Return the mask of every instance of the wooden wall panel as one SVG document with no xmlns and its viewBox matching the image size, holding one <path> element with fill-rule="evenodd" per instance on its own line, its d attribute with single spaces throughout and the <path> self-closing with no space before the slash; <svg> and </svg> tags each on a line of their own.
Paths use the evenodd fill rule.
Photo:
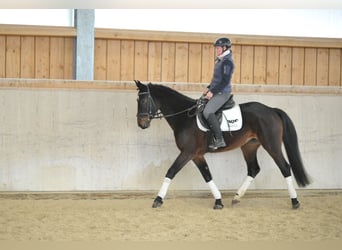
<svg viewBox="0 0 342 250">
<path fill-rule="evenodd" d="M 149 49 L 149 45 L 147 41 L 136 41 L 135 44 L 135 51 L 134 70 L 134 79 L 140 80 L 142 81 L 146 81 L 149 79 L 148 74 L 148 59 Z"/>
<path fill-rule="evenodd" d="M 120 80 L 134 80 L 134 41 L 130 40 L 122 40 L 121 43 L 121 73 Z"/>
<path fill-rule="evenodd" d="M 254 51 L 254 78 L 253 83 L 256 84 L 265 84 L 266 82 L 266 72 L 267 64 L 266 66 L 267 58 L 267 54 L 266 52 L 267 50 L 265 46 L 255 46 Z"/>
<path fill-rule="evenodd" d="M 313 48 L 305 48 L 304 56 L 305 56 L 304 78 L 304 85 L 316 85 L 317 81 L 316 75 L 317 63 L 317 49 Z"/>
<path fill-rule="evenodd" d="M 74 75 L 74 38 L 35 36 L 11 36 L 0 36 L 0 77 L 6 78 L 44 78 L 67 79 L 73 79 Z"/>
<path fill-rule="evenodd" d="M 20 63 L 21 65 L 20 69 L 21 73 L 20 77 L 23 78 L 34 78 L 35 74 L 35 38 L 32 36 L 24 36 L 22 37 L 21 38 L 21 59 Z"/>
<path fill-rule="evenodd" d="M 252 84 L 254 80 L 254 46 L 242 46 L 241 51 L 241 84 L 246 84 L 244 83 Z"/>
<path fill-rule="evenodd" d="M 20 50 L 21 50 L 20 46 L 21 42 L 20 40 L 20 36 L 7 36 L 6 45 L 6 77 L 12 78 L 16 78 L 20 77 Z"/>
<path fill-rule="evenodd" d="M 329 49 L 318 49 L 317 52 L 317 85 L 324 86 L 328 85 L 329 77 Z"/>
<path fill-rule="evenodd" d="M 202 63 L 201 58 L 202 60 L 202 48 L 201 44 L 195 43 L 190 43 L 189 46 L 189 73 L 188 71 L 189 76 L 188 78 L 188 82 L 199 83 L 201 82 L 201 77 Z"/>
<path fill-rule="evenodd" d="M 202 63 L 201 78 L 201 82 L 208 83 L 211 81 L 213 73 L 214 63 L 215 53 L 212 44 L 202 44 L 202 53 L 201 58 Z"/>
<path fill-rule="evenodd" d="M 121 81 L 137 79 L 144 81 L 183 82 L 207 83 L 211 81 L 214 65 L 215 53 L 212 43 L 220 34 L 200 34 L 181 32 L 140 31 L 104 29 L 95 29 L 94 74 L 95 80 L 112 80 Z M 233 84 L 255 84 L 325 86 L 342 86 L 342 39 L 301 38 L 297 39 L 282 37 L 242 36 L 231 35 L 233 57 L 235 68 L 232 80 Z M 0 25 L 0 77 L 74 79 L 74 71 L 76 28 L 66 28 L 5 25 Z"/>
<path fill-rule="evenodd" d="M 6 76 L 6 36 L 2 36 L 4 35 L 0 36 L 0 78 L 5 78 Z"/>
<path fill-rule="evenodd" d="M 292 71 L 291 73 L 292 65 L 292 49 L 289 47 L 280 47 L 279 62 L 279 84 L 290 85 L 291 85 Z"/>
<path fill-rule="evenodd" d="M 97 39 L 96 41 L 95 39 L 94 50 L 94 78 L 98 80 L 106 80 L 107 72 L 107 40 L 103 39 Z"/>
<path fill-rule="evenodd" d="M 233 45 L 232 48 L 232 55 L 234 63 L 234 70 L 232 78 L 232 83 L 235 84 L 240 84 L 241 82 L 241 45 Z"/>
<path fill-rule="evenodd" d="M 64 79 L 74 79 L 74 61 L 75 57 L 74 52 L 75 42 L 75 38 L 72 38 L 66 37 L 65 40 L 64 63 Z"/>
<path fill-rule="evenodd" d="M 148 79 L 151 81 L 161 81 L 161 74 L 162 68 L 161 70 L 162 64 L 162 49 L 161 42 L 151 42 L 149 43 L 148 64 Z"/>
<path fill-rule="evenodd" d="M 74 52 L 75 48 L 74 44 L 76 32 L 74 28 L 53 27 L 20 25 L 6 25 L 0 24 L 0 77 L 8 78 L 12 77 L 21 78 L 46 78 L 73 79 L 74 75 Z"/>
<path fill-rule="evenodd" d="M 49 78 L 50 74 L 50 37 L 36 37 L 36 41 L 35 52 L 36 52 L 35 59 L 36 57 L 35 63 L 36 67 L 35 72 L 35 78 Z"/>
<path fill-rule="evenodd" d="M 188 80 L 188 43 L 176 43 L 175 60 L 175 81 L 178 82 L 187 82 Z"/>
<path fill-rule="evenodd" d="M 50 40 L 50 45 L 52 49 L 51 48 L 50 55 L 50 78 L 55 79 L 60 79 L 64 78 L 64 67 L 65 57 L 64 59 L 65 43 L 64 38 L 58 37 L 51 37 Z"/>
<path fill-rule="evenodd" d="M 341 81 L 340 75 L 341 77 L 341 49 L 329 49 L 329 82 L 328 82 L 330 86 L 339 86 Z"/>
<path fill-rule="evenodd" d="M 304 81 L 304 48 L 293 48 L 292 51 L 292 64 L 291 68 L 292 74 L 292 79 L 291 84 L 294 85 L 303 85 Z"/>
<path fill-rule="evenodd" d="M 279 83 L 279 47 L 267 47 L 267 53 L 266 74 L 266 84 L 268 84 L 275 85 Z"/>
<path fill-rule="evenodd" d="M 167 82 L 174 82 L 175 80 L 175 43 L 169 42 L 163 42 L 162 45 L 162 65 L 161 80 Z"/>
<path fill-rule="evenodd" d="M 121 73 L 121 41 L 119 40 L 108 40 L 107 43 L 107 70 L 106 79 L 109 80 L 116 80 L 118 81 L 122 79 L 120 79 Z"/>
</svg>

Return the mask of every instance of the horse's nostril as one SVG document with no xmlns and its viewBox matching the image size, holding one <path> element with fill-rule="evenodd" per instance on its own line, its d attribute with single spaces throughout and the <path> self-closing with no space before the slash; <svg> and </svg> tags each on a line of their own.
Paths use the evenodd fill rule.
<svg viewBox="0 0 342 250">
<path fill-rule="evenodd" d="M 150 120 L 147 118 L 138 118 L 137 122 L 139 127 L 143 129 L 144 129 L 148 128 L 150 124 Z"/>
</svg>

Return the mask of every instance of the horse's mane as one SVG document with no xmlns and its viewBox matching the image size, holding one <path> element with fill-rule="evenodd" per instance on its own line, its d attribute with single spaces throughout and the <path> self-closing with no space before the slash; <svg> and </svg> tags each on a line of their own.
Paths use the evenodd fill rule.
<svg viewBox="0 0 342 250">
<path fill-rule="evenodd" d="M 149 83 L 148 85 L 150 89 L 150 90 L 154 90 L 159 93 L 164 93 L 162 94 L 174 100 L 181 101 L 188 105 L 194 105 L 196 102 L 196 100 L 185 95 L 169 87 L 162 85 Z"/>
</svg>

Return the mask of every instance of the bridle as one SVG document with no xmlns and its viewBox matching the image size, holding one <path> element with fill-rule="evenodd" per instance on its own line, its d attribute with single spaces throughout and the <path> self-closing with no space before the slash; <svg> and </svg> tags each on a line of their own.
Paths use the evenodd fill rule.
<svg viewBox="0 0 342 250">
<path fill-rule="evenodd" d="M 148 116 L 148 119 L 151 120 L 157 118 L 161 119 L 164 118 L 175 116 L 182 114 L 186 112 L 187 112 L 188 117 L 192 117 L 196 115 L 197 113 L 197 109 L 198 103 L 197 103 L 190 107 L 181 111 L 175 113 L 163 115 L 161 111 L 157 109 L 157 107 L 153 98 L 151 95 L 149 87 L 147 85 L 147 91 L 145 92 L 140 92 L 139 91 L 138 96 L 142 96 L 147 95 L 147 112 L 138 113 L 137 116 L 139 118 L 144 116 Z M 153 110 L 157 110 L 154 114 Z M 194 110 L 194 112 L 190 111 Z"/>
<path fill-rule="evenodd" d="M 149 87 L 147 85 L 147 91 L 145 92 L 139 92 L 138 95 L 139 96 L 149 95 L 147 97 L 147 112 L 142 112 L 137 114 L 137 117 L 141 117 L 148 116 L 149 120 L 160 117 L 159 112 L 155 113 L 154 115 L 153 110 L 157 110 L 156 104 L 155 103 L 150 93 Z"/>
</svg>

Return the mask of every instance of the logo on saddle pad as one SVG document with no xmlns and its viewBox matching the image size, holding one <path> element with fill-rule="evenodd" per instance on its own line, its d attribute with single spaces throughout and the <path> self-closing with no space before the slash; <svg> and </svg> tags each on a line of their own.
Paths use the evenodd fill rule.
<svg viewBox="0 0 342 250">
<path fill-rule="evenodd" d="M 224 110 L 222 112 L 222 117 L 218 120 L 220 120 L 221 128 L 222 131 L 236 131 L 241 129 L 242 127 L 243 122 L 242 121 L 242 117 L 240 107 L 237 103 L 233 108 Z M 196 116 L 196 117 L 198 128 L 204 132 L 209 131 L 209 129 L 202 115 L 202 113 L 201 113 Z"/>
</svg>

